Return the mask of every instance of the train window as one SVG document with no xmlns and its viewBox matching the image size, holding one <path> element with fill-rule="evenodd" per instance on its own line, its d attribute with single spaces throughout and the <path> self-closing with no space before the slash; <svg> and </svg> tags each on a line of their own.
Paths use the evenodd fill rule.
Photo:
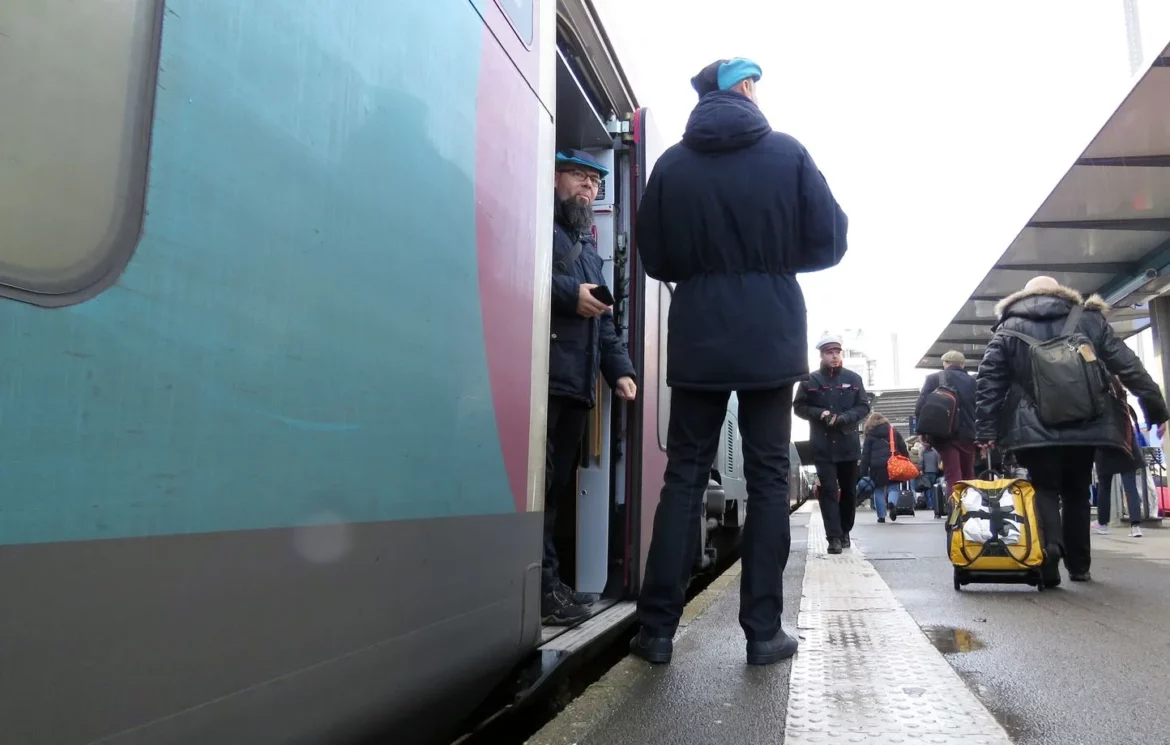
<svg viewBox="0 0 1170 745">
<path fill-rule="evenodd" d="M 534 20 L 533 16 L 534 4 L 533 0 L 495 0 L 497 4 L 508 18 L 520 39 L 526 45 L 531 45 L 533 38 L 533 32 Z"/>
<path fill-rule="evenodd" d="M 0 169 L 0 294 L 40 305 L 58 306 L 78 302 L 109 286 L 124 267 L 138 239 L 143 218 L 151 116 L 156 79 L 161 0 L 131 0 L 113 3 L 77 2 L 73 0 L 3 0 L 0 5 Z"/>
<path fill-rule="evenodd" d="M 661 450 L 665 452 L 667 448 L 667 437 L 670 411 L 671 391 L 667 384 L 667 348 L 668 320 L 670 305 L 673 293 L 673 287 L 666 283 L 659 283 L 658 356 L 658 379 L 657 426 L 658 442 Z"/>
</svg>

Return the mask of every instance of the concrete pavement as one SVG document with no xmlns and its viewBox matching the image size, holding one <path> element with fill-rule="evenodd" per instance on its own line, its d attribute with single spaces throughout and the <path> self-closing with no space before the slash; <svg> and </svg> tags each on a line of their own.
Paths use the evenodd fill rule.
<svg viewBox="0 0 1170 745">
<path fill-rule="evenodd" d="M 1170 689 L 1170 571 L 1170 529 L 1146 529 L 1143 539 L 1129 539 L 1122 529 L 1109 536 L 1093 536 L 1092 583 L 1070 583 L 1065 572 L 1062 586 L 1040 592 L 1025 586 L 970 585 L 955 593 L 942 524 L 928 512 L 878 525 L 873 511 L 861 511 L 853 539 L 909 613 L 1019 745 L 1059 745 L 1169 742 L 1170 738 L 1170 708 L 1165 697 Z"/>
<path fill-rule="evenodd" d="M 738 576 L 725 577 L 706 592 L 713 596 L 690 614 L 670 667 L 653 667 L 629 657 L 531 740 L 532 745 L 712 745 L 748 743 L 1005 743 L 1024 745 L 1099 745 L 1170 742 L 1170 710 L 1164 695 L 1170 688 L 1170 637 L 1164 626 L 1170 615 L 1170 529 L 1147 529 L 1144 539 L 1129 539 L 1123 531 L 1093 538 L 1093 582 L 1044 590 L 1012 585 L 969 585 L 957 593 L 952 587 L 942 522 L 926 511 L 879 526 L 872 510 L 861 510 L 853 535 L 856 550 L 837 557 L 826 556 L 819 516 L 794 515 L 793 551 L 786 577 L 785 629 L 800 632 L 802 647 L 794 663 L 755 669 L 743 664 L 743 638 L 737 622 Z"/>
</svg>

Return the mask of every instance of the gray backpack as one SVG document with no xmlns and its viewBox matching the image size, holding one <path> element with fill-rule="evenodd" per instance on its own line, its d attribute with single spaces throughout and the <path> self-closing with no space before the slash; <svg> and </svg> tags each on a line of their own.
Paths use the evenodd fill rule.
<svg viewBox="0 0 1170 745">
<path fill-rule="evenodd" d="M 1083 313 L 1083 306 L 1077 306 L 1070 313 L 1059 336 L 1043 342 L 1023 333 L 1004 329 L 998 333 L 1021 340 L 1029 346 L 1033 388 L 1032 392 L 1040 422 L 1047 426 L 1058 427 L 1078 424 L 1096 419 L 1104 413 L 1106 377 L 1102 372 L 1102 364 L 1098 358 L 1093 343 L 1085 335 L 1077 331 L 1077 325 Z"/>
</svg>

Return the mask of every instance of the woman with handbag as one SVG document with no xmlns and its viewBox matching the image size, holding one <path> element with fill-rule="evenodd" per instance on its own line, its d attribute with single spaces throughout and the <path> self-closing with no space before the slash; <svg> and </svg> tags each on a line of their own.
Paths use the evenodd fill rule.
<svg viewBox="0 0 1170 745">
<path fill-rule="evenodd" d="M 909 451 L 904 439 L 882 414 L 874 412 L 870 415 L 864 426 L 864 441 L 860 469 L 863 476 L 868 476 L 874 483 L 873 502 L 878 514 L 878 523 L 884 523 L 888 512 L 891 521 L 897 521 L 897 502 L 903 483 L 918 478 L 918 470 L 909 459 Z"/>
<path fill-rule="evenodd" d="M 1130 523 L 1129 537 L 1142 538 L 1141 520 L 1142 506 L 1137 480 L 1139 471 L 1145 468 L 1143 452 L 1144 440 L 1137 426 L 1137 414 L 1128 402 L 1125 390 L 1116 376 L 1111 379 L 1111 402 L 1129 424 L 1124 450 L 1113 448 L 1097 448 L 1094 461 L 1098 480 L 1097 520 L 1095 531 L 1101 535 L 1108 535 L 1112 502 L 1112 493 L 1115 475 L 1119 477 L 1127 501 Z"/>
</svg>

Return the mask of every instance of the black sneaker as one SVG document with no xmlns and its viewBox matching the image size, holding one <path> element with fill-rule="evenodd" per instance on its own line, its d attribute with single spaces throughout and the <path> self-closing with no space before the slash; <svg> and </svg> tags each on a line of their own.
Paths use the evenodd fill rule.
<svg viewBox="0 0 1170 745">
<path fill-rule="evenodd" d="M 830 537 L 828 540 L 828 554 L 842 554 L 842 543 L 840 538 L 836 537 Z"/>
<path fill-rule="evenodd" d="M 879 524 L 883 524 L 886 522 L 886 518 L 882 517 L 880 517 L 876 520 Z"/>
<path fill-rule="evenodd" d="M 851 547 L 851 541 L 850 536 L 847 532 L 841 539 L 841 544 L 842 548 L 846 549 Z"/>
<path fill-rule="evenodd" d="M 896 505 L 890 505 L 888 512 L 889 517 L 891 521 L 896 521 L 897 517 L 897 509 Z"/>
<path fill-rule="evenodd" d="M 1077 573 L 1070 572 L 1069 575 L 1070 580 L 1074 582 L 1087 582 L 1091 581 L 1091 574 L 1088 570 L 1084 572 L 1075 572 Z"/>
<path fill-rule="evenodd" d="M 591 606 L 597 597 L 588 593 L 581 593 L 575 592 L 572 588 L 562 581 L 559 581 L 557 589 L 560 593 L 569 598 L 573 604 L 584 606 Z"/>
<path fill-rule="evenodd" d="M 798 648 L 798 641 L 781 630 L 770 640 L 765 642 L 747 641 L 747 664 L 752 665 L 769 665 L 794 656 Z"/>
<path fill-rule="evenodd" d="M 543 595 L 541 603 L 542 620 L 544 624 L 554 626 L 565 626 L 572 625 L 586 618 L 589 613 L 587 608 L 573 602 L 569 596 L 557 589 Z"/>
</svg>

